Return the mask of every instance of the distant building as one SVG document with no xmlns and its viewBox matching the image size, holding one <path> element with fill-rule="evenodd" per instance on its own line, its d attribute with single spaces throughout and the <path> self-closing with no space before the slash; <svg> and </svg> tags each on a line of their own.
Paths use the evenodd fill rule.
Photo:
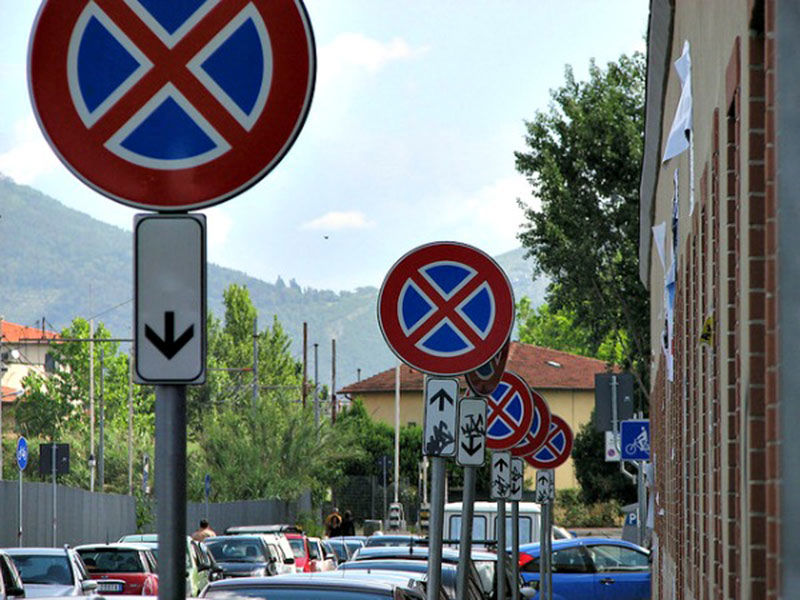
<svg viewBox="0 0 800 600">
<path fill-rule="evenodd" d="M 511 342 L 506 369 L 518 373 L 546 400 L 552 412 L 562 417 L 571 427 L 575 433 L 590 420 L 594 404 L 594 374 L 607 371 L 607 364 L 603 361 L 517 342 Z M 354 398 L 362 398 L 367 411 L 374 419 L 394 426 L 395 402 L 395 369 L 388 369 L 369 378 L 342 388 L 338 393 Z M 400 369 L 400 425 L 414 424 L 423 425 L 423 374 L 403 364 Z M 573 463 L 570 459 L 556 471 L 556 484 L 558 488 L 578 487 L 574 471 Z M 466 392 L 466 385 L 462 378 L 461 389 Z"/>
<path fill-rule="evenodd" d="M 49 355 L 51 340 L 60 337 L 58 333 L 51 331 L 21 325 L 0 319 L 0 361 L 2 365 L 0 375 L 0 384 L 2 388 L 2 399 L 3 407 L 13 405 L 23 393 L 22 380 L 32 371 L 44 374 L 46 366 L 51 359 Z"/>
</svg>

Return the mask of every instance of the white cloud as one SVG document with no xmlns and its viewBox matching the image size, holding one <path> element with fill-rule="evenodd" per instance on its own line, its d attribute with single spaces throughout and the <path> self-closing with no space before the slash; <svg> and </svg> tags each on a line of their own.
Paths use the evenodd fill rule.
<svg viewBox="0 0 800 600">
<path fill-rule="evenodd" d="M 374 222 L 368 220 L 362 212 L 358 211 L 351 211 L 343 212 L 331 211 L 322 216 L 302 224 L 299 229 L 308 230 L 324 230 L 329 231 L 349 229 L 362 229 L 374 226 Z"/>
<path fill-rule="evenodd" d="M 390 62 L 419 57 L 427 52 L 428 47 L 413 48 L 402 38 L 397 37 L 388 42 L 382 42 L 358 33 L 342 33 L 331 42 L 319 48 L 319 79 L 322 84 L 338 78 L 348 71 L 365 71 L 373 74 L 377 72 Z"/>
<path fill-rule="evenodd" d="M 221 260 L 224 253 L 225 246 L 233 226 L 233 220 L 231 216 L 220 207 L 216 206 L 211 208 L 199 211 L 207 215 L 207 240 L 209 257 L 212 261 L 217 262 Z"/>
<path fill-rule="evenodd" d="M 39 177 L 58 169 L 60 163 L 41 133 L 33 116 L 29 116 L 15 123 L 12 148 L 0 154 L 0 172 L 10 177 L 20 184 L 31 184 Z"/>
</svg>

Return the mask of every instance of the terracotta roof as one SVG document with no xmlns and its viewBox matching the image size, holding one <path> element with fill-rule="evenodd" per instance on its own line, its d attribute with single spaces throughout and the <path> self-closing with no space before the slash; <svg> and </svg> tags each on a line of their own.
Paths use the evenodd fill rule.
<svg viewBox="0 0 800 600">
<path fill-rule="evenodd" d="M 594 389 L 594 375 L 608 370 L 604 361 L 550 349 L 512 341 L 506 368 L 522 376 L 533 389 L 578 389 L 587 390 Z M 369 392 L 394 392 L 396 370 L 392 368 L 356 383 L 351 384 L 341 389 L 336 393 L 353 394 Z M 401 367 L 401 391 L 423 391 L 423 374 L 404 364 Z"/>
<path fill-rule="evenodd" d="M 16 402 L 20 390 L 19 390 L 5 386 L 0 386 L 1 392 L 0 392 L 3 403 L 12 403 Z"/>
<path fill-rule="evenodd" d="M 52 339 L 60 336 L 57 332 L 30 327 L 3 320 L 0 323 L 0 331 L 3 341 L 8 342 L 18 342 L 22 339 L 29 339 L 33 338 L 42 339 Z"/>
</svg>

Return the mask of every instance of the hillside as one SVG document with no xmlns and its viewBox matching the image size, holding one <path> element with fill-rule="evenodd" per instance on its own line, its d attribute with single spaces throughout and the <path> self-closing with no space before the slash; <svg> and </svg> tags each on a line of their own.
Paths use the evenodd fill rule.
<svg viewBox="0 0 800 600">
<path fill-rule="evenodd" d="M 96 316 L 118 337 L 130 337 L 132 282 L 132 240 L 130 232 L 104 223 L 67 207 L 30 187 L 21 186 L 0 175 L 0 237 L 3 241 L 0 275 L 0 314 L 7 320 L 31 326 L 45 317 L 49 327 L 60 329 L 68 325 L 75 316 Z M 262 328 L 276 315 L 293 339 L 293 353 L 301 357 L 302 323 L 306 320 L 309 330 L 309 361 L 313 360 L 312 343 L 319 343 L 319 369 L 321 383 L 330 381 L 330 339 L 337 339 L 337 386 L 344 385 L 356 380 L 357 368 L 365 377 L 390 367 L 396 361 L 384 342 L 377 326 L 376 313 L 377 287 L 365 287 L 343 292 L 302 288 L 293 280 L 268 283 L 235 270 L 208 264 L 208 306 L 215 315 L 222 316 L 222 291 L 232 283 L 248 286 L 254 304 L 259 312 L 259 323 Z M 523 258 L 522 248 L 495 257 L 511 279 L 516 299 L 526 294 L 538 305 L 542 300 L 546 284 L 540 280 L 530 281 L 531 267 Z"/>
</svg>

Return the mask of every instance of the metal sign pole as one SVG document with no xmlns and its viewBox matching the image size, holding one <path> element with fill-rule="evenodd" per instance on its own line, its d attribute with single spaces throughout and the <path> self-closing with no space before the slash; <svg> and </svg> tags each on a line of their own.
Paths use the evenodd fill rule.
<svg viewBox="0 0 800 600">
<path fill-rule="evenodd" d="M 429 535 L 429 548 L 427 600 L 439 600 L 441 581 L 442 548 L 443 542 L 444 493 L 446 469 L 446 459 L 438 456 L 430 457 L 432 472 L 430 518 Z"/>
<path fill-rule="evenodd" d="M 501 600 L 505 600 L 505 584 L 506 534 L 506 512 L 505 499 L 500 499 L 497 503 L 496 539 L 497 543 L 497 598 Z"/>
<path fill-rule="evenodd" d="M 540 542 L 539 565 L 539 598 L 544 599 L 546 598 L 547 579 L 546 575 L 547 571 L 546 565 L 548 529 L 546 521 L 547 507 L 547 501 L 540 503 Z"/>
<path fill-rule="evenodd" d="M 546 588 L 546 600 L 552 600 L 553 596 L 552 583 L 552 528 L 553 520 L 552 516 L 553 508 L 553 500 L 551 499 L 546 502 L 546 558 L 546 573 L 545 575 L 547 583 Z"/>
<path fill-rule="evenodd" d="M 52 484 L 53 506 L 53 519 L 52 523 L 53 537 L 53 547 L 57 547 L 57 488 L 56 484 L 57 472 L 57 459 L 56 444 L 53 440 L 51 448 L 51 462 Z"/>
<path fill-rule="evenodd" d="M 155 475 L 157 502 L 157 529 L 159 541 L 159 577 L 158 600 L 182 600 L 186 597 L 185 580 L 186 522 L 186 385 L 156 385 L 156 418 L 155 427 L 156 449 Z"/>
<path fill-rule="evenodd" d="M 644 473 L 644 461 L 636 461 L 637 469 L 637 484 L 638 506 L 638 543 L 641 547 L 645 545 L 646 529 L 646 491 Z"/>
<path fill-rule="evenodd" d="M 471 555 L 472 535 L 473 524 L 477 466 L 464 466 L 464 482 L 459 549 L 459 559 L 457 573 L 457 600 L 466 600 L 468 567 Z"/>
<path fill-rule="evenodd" d="M 18 527 L 18 546 L 22 548 L 23 534 L 23 474 L 22 469 L 19 469 L 19 491 L 18 498 L 19 502 L 18 511 L 19 520 Z"/>
<path fill-rule="evenodd" d="M 519 501 L 515 500 L 511 504 L 512 516 L 511 522 L 512 524 L 512 554 L 511 558 L 512 584 L 511 594 L 512 600 L 519 600 L 519 521 Z"/>
</svg>

